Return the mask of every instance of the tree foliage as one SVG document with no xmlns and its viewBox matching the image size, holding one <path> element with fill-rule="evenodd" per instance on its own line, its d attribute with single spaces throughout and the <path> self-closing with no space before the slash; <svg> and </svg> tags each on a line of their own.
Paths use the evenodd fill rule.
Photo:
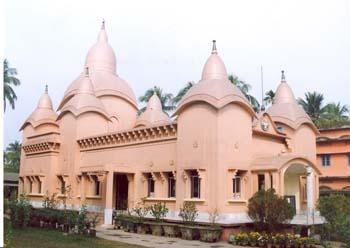
<svg viewBox="0 0 350 248">
<path fill-rule="evenodd" d="M 255 193 L 252 198 L 249 199 L 248 208 L 248 213 L 249 217 L 253 220 L 257 228 L 258 229 L 267 231 L 272 232 L 277 230 L 281 224 L 293 217 L 293 210 L 291 206 L 284 198 L 277 195 L 274 189 L 269 189 L 267 190 L 261 190 Z"/>
<path fill-rule="evenodd" d="M 19 171 L 20 162 L 21 152 L 21 143 L 18 142 L 20 141 L 16 141 L 14 142 L 9 144 L 4 152 L 4 167 L 7 168 L 11 169 L 15 171 Z"/>
<path fill-rule="evenodd" d="M 8 101 L 13 110 L 15 107 L 15 101 L 17 100 L 17 96 L 13 88 L 13 86 L 19 86 L 20 84 L 20 80 L 15 76 L 17 76 L 17 72 L 16 68 L 11 68 L 7 59 L 5 59 L 3 63 L 3 69 L 4 69 L 3 73 L 4 84 L 3 88 L 4 96 L 3 94 L 4 108 L 4 113 L 6 109 L 6 104 Z"/>
<path fill-rule="evenodd" d="M 318 202 L 317 207 L 321 215 L 328 221 L 323 226 L 323 237 L 329 240 L 333 240 L 342 241 L 350 245 L 350 198 L 343 195 L 335 194 L 330 194 L 332 195 L 320 197 Z"/>
<path fill-rule="evenodd" d="M 238 78 L 238 77 L 232 74 L 231 73 L 228 77 L 228 80 L 233 84 L 239 88 L 246 98 L 247 98 L 255 112 L 258 112 L 260 107 L 260 105 L 257 99 L 248 92 L 251 90 L 251 85 Z"/>
<path fill-rule="evenodd" d="M 348 114 L 350 109 L 345 105 L 341 105 L 341 102 L 335 103 L 329 103 L 324 106 L 324 95 L 316 92 L 306 92 L 305 95 L 305 99 L 299 98 L 298 102 L 309 116 L 318 128 L 325 128 L 340 127 L 346 125 L 350 125 L 350 120 Z"/>
</svg>

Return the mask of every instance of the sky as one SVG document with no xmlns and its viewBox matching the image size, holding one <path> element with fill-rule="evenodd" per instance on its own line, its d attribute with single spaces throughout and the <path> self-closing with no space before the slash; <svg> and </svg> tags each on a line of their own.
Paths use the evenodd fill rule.
<svg viewBox="0 0 350 248">
<path fill-rule="evenodd" d="M 296 97 L 302 97 L 306 91 L 316 91 L 324 94 L 326 102 L 339 102 L 350 106 L 350 1 L 279 1 L 258 0 L 226 1 L 151 1 L 115 0 L 111 1 L 63 0 L 58 1 L 36 0 L 27 1 L 15 0 L 6 0 L 4 8 L 4 55 L 9 61 L 11 67 L 17 68 L 21 86 L 15 88 L 18 97 L 15 110 L 8 108 L 4 116 L 4 145 L 21 139 L 20 126 L 35 108 L 40 97 L 44 91 L 45 84 L 49 84 L 49 93 L 56 109 L 63 96 L 65 90 L 84 68 L 85 57 L 89 49 L 95 42 L 103 19 L 105 19 L 109 41 L 117 56 L 117 74 L 129 83 L 137 97 L 155 85 L 160 86 L 165 91 L 175 94 L 189 81 L 199 82 L 203 66 L 211 51 L 212 39 L 217 40 L 217 49 L 226 66 L 228 72 L 234 74 L 252 86 L 251 94 L 261 99 L 261 65 L 263 67 L 264 91 L 275 90 L 280 80 L 280 71 L 285 70 L 287 80 L 293 90 Z"/>
</svg>

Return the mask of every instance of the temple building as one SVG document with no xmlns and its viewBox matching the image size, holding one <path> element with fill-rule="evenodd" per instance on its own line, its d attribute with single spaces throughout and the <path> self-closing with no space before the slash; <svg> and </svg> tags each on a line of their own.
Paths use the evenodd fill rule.
<svg viewBox="0 0 350 248">
<path fill-rule="evenodd" d="M 54 110 L 47 88 L 43 94 L 35 110 L 22 125 L 23 139 L 19 183 L 19 192 L 28 194 L 34 206 L 41 207 L 44 195 L 57 192 L 61 198 L 65 197 L 70 208 L 78 208 L 85 203 L 90 211 L 103 213 L 105 224 L 112 224 L 112 211 L 130 209 L 142 200 L 148 205 L 161 201 L 169 208 L 167 219 L 179 220 L 179 209 L 185 201 L 194 202 L 200 213 L 196 221 L 207 222 L 210 213 L 216 208 L 219 213 L 218 223 L 232 226 L 251 222 L 246 212 L 249 198 L 260 189 L 274 188 L 278 194 L 287 198 L 295 211 L 294 224 L 310 224 L 310 219 L 305 216 L 317 215 L 315 206 L 318 196 L 320 170 L 316 163 L 316 138 L 318 131 L 309 117 L 297 103 L 294 95 L 283 74 L 276 91 L 275 100 L 271 107 L 257 114 L 240 90 L 229 81 L 225 65 L 214 45 L 204 66 L 200 80 L 183 96 L 171 118 L 163 112 L 160 100 L 156 94 L 151 97 L 144 112 L 138 116 L 138 105 L 132 87 L 118 75 L 116 57 L 110 44 L 103 24 L 97 40 L 88 53 L 81 73 L 68 87 L 56 111 Z"/>
<path fill-rule="evenodd" d="M 317 165 L 322 174 L 323 175 L 319 178 L 320 194 L 328 194 L 334 192 L 342 193 L 350 195 L 350 126 L 343 126 L 343 127 L 320 129 L 320 134 L 317 138 Z"/>
</svg>

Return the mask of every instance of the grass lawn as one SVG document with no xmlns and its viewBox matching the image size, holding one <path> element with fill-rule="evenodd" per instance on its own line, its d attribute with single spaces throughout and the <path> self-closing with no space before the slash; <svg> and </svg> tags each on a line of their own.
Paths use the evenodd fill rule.
<svg viewBox="0 0 350 248">
<path fill-rule="evenodd" d="M 63 235 L 63 233 L 58 231 L 34 228 L 28 228 L 24 229 L 13 229 L 13 234 L 12 243 L 11 247 L 16 248 L 82 248 L 120 248 L 142 248 L 142 246 L 138 246 L 119 242 L 115 241 L 111 241 L 98 238 L 91 238 L 82 236 L 74 235 Z"/>
</svg>

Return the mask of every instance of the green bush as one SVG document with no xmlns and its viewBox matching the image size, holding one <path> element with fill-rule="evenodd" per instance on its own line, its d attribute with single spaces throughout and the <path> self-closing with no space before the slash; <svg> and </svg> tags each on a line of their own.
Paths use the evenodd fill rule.
<svg viewBox="0 0 350 248">
<path fill-rule="evenodd" d="M 189 202 L 185 201 L 182 208 L 180 208 L 180 212 L 179 215 L 182 219 L 185 224 L 188 224 L 193 225 L 198 215 L 198 211 L 194 202 Z"/>
<path fill-rule="evenodd" d="M 269 189 L 267 190 L 261 190 L 255 193 L 252 198 L 249 199 L 248 208 L 248 216 L 252 219 L 258 230 L 264 231 L 273 232 L 279 229 L 280 225 L 293 217 L 293 210 L 291 206 L 284 198 L 277 195 L 274 189 Z"/>
<path fill-rule="evenodd" d="M 11 247 L 12 239 L 13 239 L 13 235 L 11 223 L 8 219 L 4 218 L 4 243 L 5 247 Z"/>
<path fill-rule="evenodd" d="M 330 240 L 341 241 L 349 244 L 348 247 L 350 246 L 350 198 L 343 195 L 337 194 L 331 194 L 327 196 L 320 197 L 318 202 L 317 207 L 321 215 L 326 218 L 327 223 L 324 224 L 321 229 L 321 234 L 324 239 Z"/>
<path fill-rule="evenodd" d="M 165 217 L 168 212 L 168 208 L 167 208 L 165 203 L 159 202 L 153 205 L 149 208 L 151 214 L 155 219 L 157 222 L 161 222 Z"/>
<path fill-rule="evenodd" d="M 9 204 L 10 214 L 11 224 L 12 222 L 13 227 L 18 228 L 22 228 L 27 226 L 30 220 L 30 216 L 32 207 L 30 202 L 26 196 L 22 194 L 18 199 L 17 199 L 15 194 L 12 194 L 11 197 Z"/>
</svg>

